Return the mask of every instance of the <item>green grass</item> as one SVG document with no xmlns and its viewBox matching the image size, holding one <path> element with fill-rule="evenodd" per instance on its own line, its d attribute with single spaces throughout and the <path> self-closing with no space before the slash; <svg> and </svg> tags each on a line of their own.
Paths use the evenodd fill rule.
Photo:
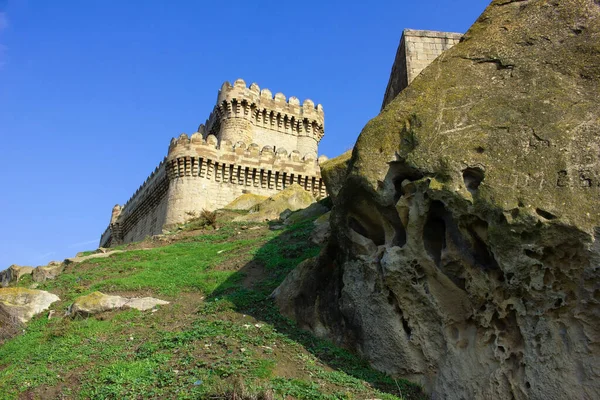
<svg viewBox="0 0 600 400">
<path fill-rule="evenodd" d="M 231 398 L 232 393 L 243 394 L 249 398 L 271 392 L 276 398 L 325 399 L 379 398 L 388 400 L 402 398 L 399 392 L 412 399 L 424 398 L 419 388 L 405 381 L 396 381 L 374 370 L 353 354 L 297 328 L 293 322 L 281 316 L 268 296 L 300 261 L 318 254 L 319 248 L 307 240 L 312 228 L 312 221 L 306 221 L 279 231 L 266 230 L 263 224 L 259 235 L 248 229 L 252 224 L 221 223 L 219 230 L 208 230 L 172 244 L 147 250 L 134 250 L 69 266 L 56 280 L 44 283 L 39 288 L 59 294 L 62 300 L 53 306 L 58 317 L 49 320 L 43 315 L 31 320 L 24 333 L 0 345 L 0 399 L 29 398 L 131 399 L 145 398 Z M 63 312 L 74 298 L 97 290 L 108 293 L 124 292 L 155 296 L 172 302 L 155 312 L 116 311 L 85 319 L 62 317 Z M 252 285 L 244 285 L 251 267 L 260 272 Z"/>
</svg>

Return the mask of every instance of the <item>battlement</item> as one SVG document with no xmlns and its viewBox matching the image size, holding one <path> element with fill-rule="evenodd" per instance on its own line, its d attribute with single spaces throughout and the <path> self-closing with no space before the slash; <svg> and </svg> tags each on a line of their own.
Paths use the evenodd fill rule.
<svg viewBox="0 0 600 400">
<path fill-rule="evenodd" d="M 184 133 L 177 138 L 172 138 L 169 147 L 168 156 L 164 159 L 168 161 L 183 155 L 206 156 L 213 156 L 217 153 L 221 158 L 233 161 L 240 161 L 245 159 L 260 163 L 262 162 L 271 163 L 276 160 L 313 166 L 317 160 L 312 154 L 301 155 L 299 151 L 295 150 L 289 151 L 283 147 L 269 146 L 261 146 L 256 143 L 252 143 L 248 144 L 242 141 L 233 143 L 225 139 L 219 143 L 217 137 L 211 134 L 204 138 L 202 133 L 197 132 L 189 136 Z M 320 162 L 326 161 L 328 157 L 322 156 L 318 158 Z"/>
<path fill-rule="evenodd" d="M 206 122 L 197 129 L 206 137 L 211 134 L 220 139 L 233 139 L 233 135 L 224 128 L 225 121 L 231 119 L 242 119 L 250 123 L 244 126 L 237 122 L 234 129 L 236 135 L 248 140 L 254 139 L 261 145 L 274 144 L 278 141 L 277 137 L 273 137 L 272 143 L 266 143 L 268 137 L 256 135 L 256 130 L 265 130 L 300 137 L 311 137 L 318 143 L 324 135 L 324 112 L 321 104 L 315 105 L 313 101 L 309 99 L 304 100 L 301 105 L 299 99 L 293 96 L 288 98 L 282 93 L 273 94 L 269 89 L 262 89 L 254 82 L 248 87 L 243 79 L 237 79 L 233 85 L 228 82 L 224 82 L 218 94 L 216 105 Z"/>
</svg>

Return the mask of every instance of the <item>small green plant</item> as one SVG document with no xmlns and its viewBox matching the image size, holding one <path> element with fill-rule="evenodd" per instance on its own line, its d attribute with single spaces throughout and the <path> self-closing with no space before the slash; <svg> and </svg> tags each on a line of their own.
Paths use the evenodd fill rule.
<svg viewBox="0 0 600 400">
<path fill-rule="evenodd" d="M 215 230 L 217 227 L 217 212 L 215 211 L 210 211 L 206 209 L 203 209 L 200 214 L 200 218 L 204 219 L 205 222 L 207 226 L 212 226 Z"/>
</svg>

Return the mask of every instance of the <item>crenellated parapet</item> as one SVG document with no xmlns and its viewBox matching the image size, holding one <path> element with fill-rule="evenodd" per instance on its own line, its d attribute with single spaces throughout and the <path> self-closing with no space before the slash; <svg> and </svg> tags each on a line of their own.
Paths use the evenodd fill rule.
<svg viewBox="0 0 600 400">
<path fill-rule="evenodd" d="M 262 89 L 254 82 L 248 88 L 244 80 L 238 78 L 232 86 L 229 82 L 223 83 L 218 95 L 217 104 L 205 124 L 200 126 L 198 130 L 206 138 L 211 133 L 221 140 L 230 140 L 241 137 L 252 142 L 252 129 L 261 129 L 273 131 L 278 133 L 300 137 L 310 137 L 318 143 L 324 135 L 324 112 L 321 104 L 315 105 L 312 100 L 307 99 L 301 104 L 298 98 L 292 96 L 288 99 L 284 94 L 280 93 L 273 94 L 269 89 Z M 246 126 L 237 123 L 234 128 L 224 130 L 224 126 L 230 119 L 240 119 L 248 122 Z M 273 145 L 278 141 L 273 137 Z"/>
<path fill-rule="evenodd" d="M 205 139 L 199 131 L 190 136 L 183 134 L 171 140 L 168 155 L 166 159 L 168 176 L 170 180 L 186 177 L 195 177 L 240 185 L 255 186 L 277 189 L 283 189 L 287 184 L 298 183 L 317 196 L 324 196 L 326 191 L 320 175 L 319 159 L 309 154 L 303 156 L 296 150 L 288 151 L 282 147 L 262 146 L 255 143 L 245 143 L 241 141 L 233 143 L 226 140 L 219 142 L 215 135 L 208 135 Z"/>
</svg>

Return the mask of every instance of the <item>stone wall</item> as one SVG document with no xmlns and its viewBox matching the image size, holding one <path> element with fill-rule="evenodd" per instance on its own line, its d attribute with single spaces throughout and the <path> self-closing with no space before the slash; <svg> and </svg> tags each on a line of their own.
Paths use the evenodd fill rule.
<svg viewBox="0 0 600 400">
<path fill-rule="evenodd" d="M 117 244 L 142 240 L 147 236 L 161 233 L 163 229 L 186 221 L 199 214 L 203 209 L 214 210 L 223 207 L 244 193 L 251 193 L 268 196 L 272 195 L 293 183 L 299 184 L 316 197 L 326 197 L 325 186 L 321 178 L 318 160 L 313 156 L 300 157 L 300 153 L 295 150 L 289 153 L 283 147 L 278 147 L 276 151 L 270 146 L 261 147 L 255 143 L 248 145 L 240 141 L 234 145 L 224 139 L 219 145 L 217 137 L 211 134 L 206 139 L 198 132 L 189 137 L 184 134 L 171 141 L 167 157 L 125 205 L 116 217 L 102 236 L 100 246 L 107 247 Z"/>
<path fill-rule="evenodd" d="M 416 76 L 441 54 L 459 42 L 463 35 L 459 33 L 440 32 L 436 31 L 405 29 L 402 35 L 383 100 L 382 109 L 390 102 L 405 88 L 409 85 Z"/>
<path fill-rule="evenodd" d="M 101 237 L 100 246 L 107 247 L 141 240 L 148 236 L 161 233 L 167 214 L 167 194 L 169 187 L 169 182 L 166 170 L 166 157 L 125 204 L 124 207 L 114 206 L 110 225 Z"/>
<path fill-rule="evenodd" d="M 275 152 L 271 146 L 261 147 L 255 143 L 248 145 L 240 141 L 233 145 L 228 141 L 223 141 L 218 145 L 218 139 L 212 134 L 205 140 L 199 132 L 190 137 L 183 135 L 172 141 L 167 159 L 167 167 L 170 183 L 168 195 L 168 206 L 165 227 L 183 222 L 195 213 L 199 213 L 203 209 L 215 209 L 223 207 L 239 196 L 248 192 L 269 196 L 293 183 L 298 183 L 316 196 L 326 196 L 326 191 L 320 173 L 318 162 L 314 157 L 301 158 L 297 151 L 288 152 L 280 146 Z"/>
</svg>

